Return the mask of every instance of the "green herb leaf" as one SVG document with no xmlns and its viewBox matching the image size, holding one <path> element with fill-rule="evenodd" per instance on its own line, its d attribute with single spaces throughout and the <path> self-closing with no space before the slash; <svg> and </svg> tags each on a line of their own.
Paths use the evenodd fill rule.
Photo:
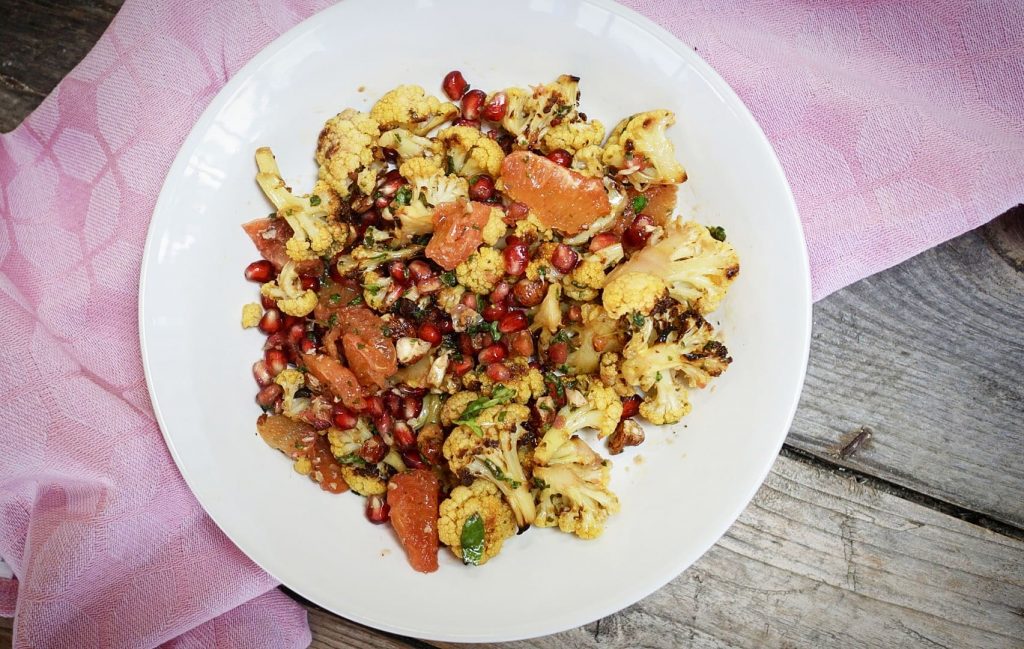
<svg viewBox="0 0 1024 649">
<path fill-rule="evenodd" d="M 466 407 L 456 423 L 465 425 L 473 430 L 479 437 L 483 437 L 483 432 L 476 419 L 482 411 L 488 408 L 506 403 L 514 399 L 517 393 L 515 390 L 502 385 L 497 385 L 492 392 L 491 397 L 480 397 L 470 402 Z"/>
<path fill-rule="evenodd" d="M 713 238 L 723 243 L 726 239 L 726 232 L 724 228 L 720 226 L 706 226 L 712 238 Z"/>
<path fill-rule="evenodd" d="M 441 281 L 446 285 L 450 287 L 456 286 L 458 282 L 456 275 L 454 271 L 446 271 L 440 274 Z"/>
<path fill-rule="evenodd" d="M 631 317 L 632 324 L 638 328 L 643 326 L 645 322 L 645 318 L 642 314 L 638 312 L 634 312 Z"/>
<path fill-rule="evenodd" d="M 331 305 L 336 305 L 340 303 L 341 299 L 341 298 L 340 294 L 334 293 L 329 297 L 329 301 Z"/>
<path fill-rule="evenodd" d="M 537 477 L 533 477 L 532 480 L 534 487 L 538 489 L 546 489 L 549 485 L 545 481 Z"/>
<path fill-rule="evenodd" d="M 342 464 L 352 465 L 364 467 L 368 466 L 367 462 L 354 453 L 343 456 L 336 456 L 337 461 Z"/>
<path fill-rule="evenodd" d="M 321 204 L 321 200 L 319 196 L 314 194 L 309 197 L 309 202 L 311 206 L 318 206 Z"/>
<path fill-rule="evenodd" d="M 649 202 L 646 196 L 638 195 L 632 199 L 632 205 L 634 213 L 639 214 L 647 206 Z"/>
<path fill-rule="evenodd" d="M 521 485 L 521 483 L 505 475 L 501 468 L 496 465 L 492 460 L 485 458 L 482 461 L 484 465 L 496 479 L 509 485 L 513 489 L 518 489 Z"/>
<path fill-rule="evenodd" d="M 328 325 L 329 327 L 333 327 L 337 325 L 338 323 L 338 315 L 336 314 L 332 314 L 328 320 Z"/>
<path fill-rule="evenodd" d="M 449 175 L 455 173 L 455 166 L 453 156 L 449 155 L 446 159 L 446 174 Z"/>
<path fill-rule="evenodd" d="M 364 303 L 364 299 L 362 295 L 358 295 L 353 298 L 349 301 L 349 306 L 355 305 L 359 305 Z"/>
<path fill-rule="evenodd" d="M 483 520 L 478 513 L 473 513 L 465 522 L 460 537 L 460 544 L 462 551 L 462 557 L 465 564 L 470 565 L 479 565 L 483 557 L 485 536 L 485 528 Z"/>
<path fill-rule="evenodd" d="M 412 194 L 412 189 L 408 186 L 403 186 L 395 193 L 394 203 L 401 206 L 410 205 Z"/>
</svg>

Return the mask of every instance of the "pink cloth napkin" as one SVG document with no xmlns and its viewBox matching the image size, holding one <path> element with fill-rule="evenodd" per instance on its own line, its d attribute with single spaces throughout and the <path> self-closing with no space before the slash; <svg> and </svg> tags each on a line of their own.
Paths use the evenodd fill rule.
<svg viewBox="0 0 1024 649">
<path fill-rule="evenodd" d="M 0 554 L 12 567 L 17 580 L 0 580 L 0 615 L 16 615 L 17 647 L 300 647 L 311 640 L 302 608 L 289 599 L 210 522 L 183 483 L 163 444 L 147 398 L 136 338 L 136 288 L 143 241 L 156 196 L 173 157 L 196 118 L 228 78 L 278 34 L 328 4 L 329 0 L 246 0 L 159 2 L 129 0 L 95 48 L 20 127 L 0 140 L 0 448 Z M 856 6 L 819 7 L 800 2 L 661 2 L 629 0 L 629 4 L 693 45 L 743 97 L 775 146 L 799 204 L 809 247 L 816 298 L 994 218 L 1024 197 L 1024 22 L 1010 2 L 861 3 Z"/>
</svg>

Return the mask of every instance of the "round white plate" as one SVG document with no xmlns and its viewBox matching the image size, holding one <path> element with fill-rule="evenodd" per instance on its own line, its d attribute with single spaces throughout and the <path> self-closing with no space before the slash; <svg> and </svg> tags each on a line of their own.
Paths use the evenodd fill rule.
<svg viewBox="0 0 1024 649">
<path fill-rule="evenodd" d="M 543 0 L 497 5 L 468 1 L 400 1 L 346 0 L 300 24 L 262 51 L 224 87 L 195 125 L 168 174 L 151 223 L 140 284 L 140 337 L 152 402 L 170 450 L 192 491 L 224 532 L 259 565 L 299 594 L 351 620 L 403 635 L 453 641 L 499 641 L 542 635 L 581 625 L 632 604 L 672 579 L 704 553 L 738 516 L 768 472 L 791 422 L 804 376 L 810 333 L 809 269 L 799 220 L 784 174 L 762 132 L 735 94 L 693 51 L 641 16 L 605 0 Z M 366 109 L 385 91 L 401 83 L 418 83 L 440 95 L 440 81 L 450 69 L 461 69 L 473 86 L 488 89 L 545 82 L 564 72 L 581 76 L 582 110 L 611 127 L 619 118 L 644 109 L 669 108 L 679 117 L 670 135 L 690 176 L 687 215 L 725 227 L 741 258 L 741 274 L 716 317 L 735 362 L 713 388 L 693 395 L 693 412 L 678 426 L 649 429 L 646 443 L 615 458 L 612 485 L 623 505 L 600 540 L 585 542 L 553 530 L 535 529 L 508 541 L 499 557 L 481 568 L 464 567 L 446 551 L 436 574 L 414 573 L 389 529 L 365 522 L 360 497 L 325 494 L 256 436 L 251 365 L 260 355 L 261 333 L 239 329 L 241 305 L 258 299 L 256 286 L 243 280 L 242 269 L 258 255 L 238 225 L 271 210 L 254 183 L 254 149 L 271 145 L 288 182 L 306 192 L 315 178 L 313 151 L 322 122 L 347 106 Z"/>
</svg>

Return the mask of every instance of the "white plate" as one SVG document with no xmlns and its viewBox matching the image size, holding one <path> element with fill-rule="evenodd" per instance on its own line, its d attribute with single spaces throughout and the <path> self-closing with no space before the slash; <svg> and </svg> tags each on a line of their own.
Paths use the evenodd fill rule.
<svg viewBox="0 0 1024 649">
<path fill-rule="evenodd" d="M 196 124 L 168 174 L 151 223 L 140 284 L 140 336 L 150 395 L 166 441 L 186 481 L 212 518 L 246 554 L 287 586 L 320 605 L 355 621 L 399 634 L 451 641 L 498 641 L 537 636 L 581 625 L 627 606 L 660 587 L 690 565 L 722 535 L 752 497 L 771 466 L 794 414 L 804 374 L 810 333 L 809 272 L 800 224 L 783 172 L 761 131 L 735 94 L 696 54 L 653 23 L 611 2 L 538 0 L 501 6 L 462 1 L 405 0 L 383 6 L 371 0 L 346 0 L 297 26 L 261 52 L 223 88 Z M 256 437 L 251 364 L 260 355 L 261 333 L 239 329 L 240 305 L 257 299 L 256 287 L 242 279 L 242 268 L 258 255 L 238 225 L 270 211 L 254 181 L 253 149 L 272 145 L 286 179 L 297 188 L 309 188 L 316 175 L 312 155 L 321 123 L 347 105 L 367 110 L 374 99 L 397 84 L 416 82 L 440 95 L 440 79 L 457 67 L 475 87 L 489 89 L 548 81 L 563 71 L 581 76 L 582 110 L 611 127 L 618 118 L 643 109 L 669 108 L 679 115 L 672 134 L 694 196 L 689 212 L 705 223 L 723 225 L 740 254 L 742 273 L 717 316 L 735 362 L 713 389 L 695 395 L 693 413 L 673 429 L 651 429 L 646 444 L 616 458 L 612 483 L 623 504 L 599 541 L 584 542 L 552 530 L 536 529 L 508 541 L 499 558 L 480 568 L 465 568 L 444 551 L 439 572 L 425 576 L 412 571 L 388 528 L 365 523 L 361 498 L 323 493 Z"/>
</svg>

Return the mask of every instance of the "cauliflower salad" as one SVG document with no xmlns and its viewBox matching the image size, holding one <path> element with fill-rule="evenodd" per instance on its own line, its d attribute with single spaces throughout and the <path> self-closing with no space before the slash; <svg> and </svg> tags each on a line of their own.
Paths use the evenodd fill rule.
<svg viewBox="0 0 1024 649">
<path fill-rule="evenodd" d="M 259 300 L 242 307 L 242 325 L 265 333 L 262 358 L 253 365 L 262 413 L 256 426 L 264 441 L 290 458 L 295 470 L 331 493 L 353 492 L 364 499 L 367 519 L 392 526 L 415 570 L 436 571 L 441 544 L 470 566 L 495 559 L 505 543 L 531 526 L 557 529 L 584 539 L 596 539 L 621 504 L 609 484 L 611 461 L 594 449 L 602 442 L 611 457 L 645 441 L 637 417 L 655 424 L 674 424 L 690 412 L 689 390 L 704 388 L 727 369 L 732 359 L 708 320 L 739 272 L 738 256 L 721 229 L 676 217 L 676 189 L 687 177 L 665 132 L 676 121 L 673 112 L 657 109 L 625 117 L 611 129 L 580 111 L 578 78 L 564 74 L 548 84 L 489 92 L 473 88 L 454 70 L 441 83 L 448 102 L 412 84 L 386 92 L 366 113 L 348 107 L 326 122 L 315 146 L 320 176 L 308 194 L 288 186 L 269 147 L 256 150 L 256 181 L 274 208 L 270 215 L 243 225 L 262 258 L 246 267 L 245 278 L 259 284 Z"/>
</svg>

